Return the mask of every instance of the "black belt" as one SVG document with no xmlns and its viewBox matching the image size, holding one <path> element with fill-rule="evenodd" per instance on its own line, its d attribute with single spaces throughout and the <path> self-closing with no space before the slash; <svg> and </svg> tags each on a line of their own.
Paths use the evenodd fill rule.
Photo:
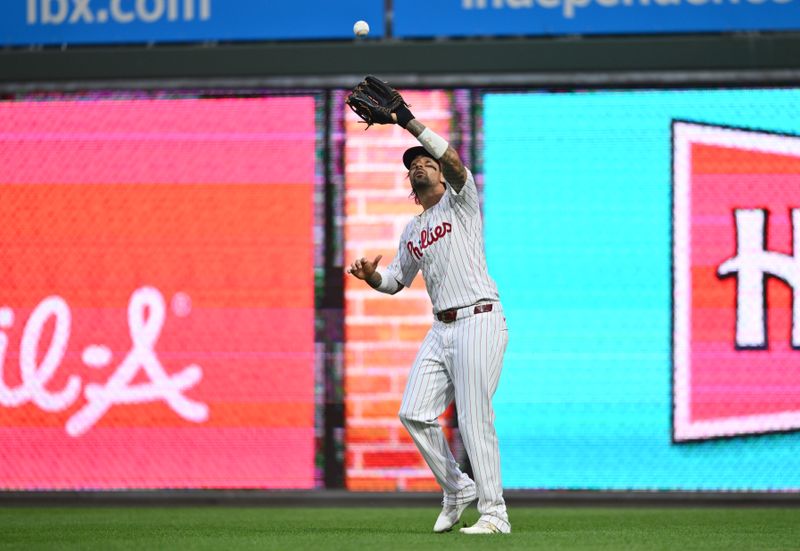
<svg viewBox="0 0 800 551">
<path fill-rule="evenodd" d="M 436 314 L 436 318 L 443 323 L 450 323 L 456 321 L 458 311 L 464 308 L 451 308 L 453 309 L 444 310 Z M 480 304 L 474 307 L 473 312 L 474 314 L 478 314 L 493 311 L 493 303 L 486 303 L 484 304 Z"/>
</svg>

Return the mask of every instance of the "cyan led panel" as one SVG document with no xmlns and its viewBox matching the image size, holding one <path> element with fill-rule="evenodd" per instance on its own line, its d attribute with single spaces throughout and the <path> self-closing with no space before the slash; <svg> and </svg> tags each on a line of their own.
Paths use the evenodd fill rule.
<svg viewBox="0 0 800 551">
<path fill-rule="evenodd" d="M 695 377 L 696 393 L 692 413 L 699 420 L 706 393 L 716 391 L 713 400 L 737 400 L 758 391 L 767 396 L 753 407 L 770 408 L 773 415 L 796 415 L 797 387 L 791 384 L 800 369 L 800 351 L 790 349 L 787 331 L 775 329 L 788 320 L 791 292 L 785 284 L 773 281 L 770 346 L 784 348 L 781 363 L 768 365 L 773 381 L 765 387 L 766 367 L 747 369 L 752 357 L 734 347 L 736 278 L 717 278 L 716 265 L 736 253 L 733 212 L 713 215 L 700 209 L 715 203 L 702 186 L 727 177 L 732 185 L 707 189 L 742 190 L 742 198 L 719 197 L 740 207 L 748 207 L 746 178 L 755 185 L 773 182 L 766 191 L 781 207 L 770 213 L 769 233 L 783 240 L 766 246 L 791 252 L 790 205 L 800 206 L 800 179 L 790 149 L 780 155 L 758 152 L 760 167 L 750 166 L 751 149 L 757 150 L 774 135 L 791 144 L 800 132 L 800 91 L 788 89 L 489 94 L 484 96 L 485 164 L 485 233 L 490 272 L 498 283 L 510 330 L 510 341 L 495 403 L 504 483 L 507 488 L 742 490 L 800 490 L 800 437 L 788 423 L 784 432 L 773 433 L 775 425 L 765 425 L 765 434 L 733 434 L 738 417 L 706 407 L 707 415 L 727 415 L 729 438 L 720 433 L 687 442 L 673 438 L 673 123 L 678 119 L 699 123 L 716 137 L 732 127 L 768 132 L 745 132 L 745 147 L 717 147 L 715 155 L 729 164 L 702 163 L 699 148 L 680 171 L 687 171 L 694 182 L 693 241 L 711 251 L 716 235 L 731 245 L 707 266 L 696 265 L 698 251 L 679 246 L 675 259 L 685 259 L 691 283 L 708 281 L 711 288 L 679 296 L 701 311 L 716 313 L 720 324 L 701 325 L 694 317 L 686 337 L 696 360 L 713 366 Z M 725 380 L 737 369 L 746 374 L 739 380 Z"/>
</svg>

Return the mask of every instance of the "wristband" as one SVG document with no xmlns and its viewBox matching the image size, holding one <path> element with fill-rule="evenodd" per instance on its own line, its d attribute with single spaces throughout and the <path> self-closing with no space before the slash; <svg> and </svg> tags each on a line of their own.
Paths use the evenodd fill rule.
<svg viewBox="0 0 800 551">
<path fill-rule="evenodd" d="M 379 286 L 374 288 L 378 291 L 388 294 L 393 294 L 398 290 L 400 286 L 393 276 L 389 275 L 386 270 L 380 268 L 375 271 L 381 275 L 381 282 Z"/>
<path fill-rule="evenodd" d="M 438 160 L 445 154 L 449 146 L 448 142 L 429 128 L 426 127 L 424 131 L 417 137 L 418 141 L 422 144 L 425 149 Z"/>
</svg>

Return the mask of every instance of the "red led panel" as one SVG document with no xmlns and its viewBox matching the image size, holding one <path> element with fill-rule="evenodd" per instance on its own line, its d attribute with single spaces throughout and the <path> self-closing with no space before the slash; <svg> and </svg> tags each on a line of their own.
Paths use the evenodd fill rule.
<svg viewBox="0 0 800 551">
<path fill-rule="evenodd" d="M 314 355 L 313 200 L 315 153 L 314 99 L 309 97 L 279 98 L 21 102 L 0 104 L 0 440 L 0 489 L 147 488 L 308 488 L 314 485 L 313 367 Z"/>
</svg>

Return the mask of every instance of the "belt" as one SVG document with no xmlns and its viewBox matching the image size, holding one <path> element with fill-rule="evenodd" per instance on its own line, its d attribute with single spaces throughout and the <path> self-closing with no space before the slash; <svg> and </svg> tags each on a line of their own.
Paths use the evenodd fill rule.
<svg viewBox="0 0 800 551">
<path fill-rule="evenodd" d="M 451 308 L 453 309 L 444 310 L 436 314 L 436 319 L 444 323 L 450 323 L 456 321 L 458 311 L 464 308 Z M 474 306 L 473 311 L 474 314 L 478 314 L 493 311 L 493 303 L 485 303 Z M 464 307 L 467 308 L 471 307 Z"/>
</svg>

